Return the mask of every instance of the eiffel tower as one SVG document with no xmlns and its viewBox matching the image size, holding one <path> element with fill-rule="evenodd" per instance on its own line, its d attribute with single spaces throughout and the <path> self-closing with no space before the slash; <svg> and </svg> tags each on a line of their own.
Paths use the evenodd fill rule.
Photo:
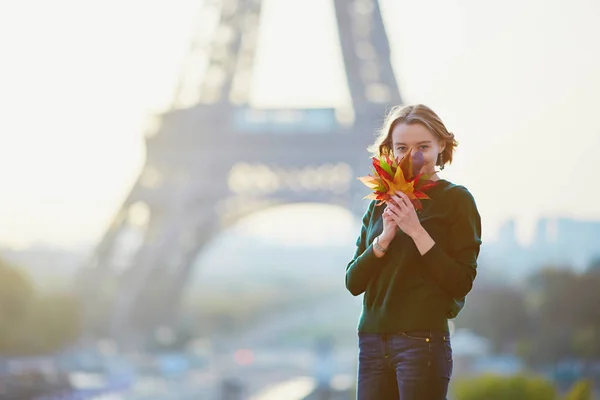
<svg viewBox="0 0 600 400">
<path fill-rule="evenodd" d="M 172 107 L 156 119 L 156 127 L 146 134 L 147 160 L 139 177 L 95 250 L 78 286 L 86 294 L 86 330 L 96 335 L 120 338 L 131 332 L 151 332 L 162 326 L 176 324 L 180 301 L 195 258 L 205 245 L 223 229 L 246 215 L 278 205 L 303 202 L 319 202 L 344 206 L 360 218 L 365 208 L 365 189 L 355 177 L 368 173 L 370 161 L 365 149 L 371 143 L 388 107 L 402 102 L 390 59 L 389 45 L 377 0 L 333 0 L 346 77 L 353 111 L 344 115 L 331 108 L 305 109 L 255 109 L 249 106 L 250 82 L 257 41 L 262 0 L 205 0 L 204 16 L 212 15 L 215 25 L 214 34 L 209 41 L 208 64 L 201 80 L 193 63 L 206 48 L 198 37 L 191 44 L 188 59 L 190 67 L 181 76 Z"/>
</svg>

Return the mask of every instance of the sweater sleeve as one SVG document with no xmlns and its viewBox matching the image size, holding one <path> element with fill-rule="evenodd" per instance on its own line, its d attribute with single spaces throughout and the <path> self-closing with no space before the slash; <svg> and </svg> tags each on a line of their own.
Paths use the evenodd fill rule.
<svg viewBox="0 0 600 400">
<path fill-rule="evenodd" d="M 477 261 L 481 244 L 481 220 L 474 199 L 469 191 L 463 187 L 458 187 L 455 199 L 457 217 L 452 224 L 449 234 L 451 238 L 450 244 L 446 250 L 436 243 L 429 251 L 422 255 L 425 266 L 429 269 L 434 279 L 440 287 L 454 298 L 459 299 L 465 297 L 471 289 L 476 275 Z"/>
<path fill-rule="evenodd" d="M 348 264 L 346 268 L 345 283 L 347 288 L 352 295 L 357 296 L 365 292 L 368 285 L 371 279 L 384 265 L 388 255 L 387 253 L 381 258 L 377 257 L 373 252 L 372 243 L 368 243 L 366 238 L 368 229 L 373 213 L 376 201 L 372 201 L 363 216 L 360 234 L 356 242 L 356 249 L 353 258 Z"/>
</svg>

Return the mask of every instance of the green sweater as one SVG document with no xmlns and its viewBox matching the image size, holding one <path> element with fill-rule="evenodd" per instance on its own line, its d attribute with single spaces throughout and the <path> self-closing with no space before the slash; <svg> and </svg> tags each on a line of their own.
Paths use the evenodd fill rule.
<svg viewBox="0 0 600 400">
<path fill-rule="evenodd" d="M 363 217 L 361 231 L 356 243 L 357 247 L 353 258 L 346 268 L 346 287 L 355 296 L 364 293 L 362 313 L 358 325 L 359 332 L 378 333 L 396 333 L 412 330 L 435 330 L 448 331 L 448 319 L 456 316 L 464 304 L 464 298 L 471 289 L 476 275 L 477 260 L 481 244 L 481 220 L 473 197 L 466 188 L 441 179 L 438 184 L 427 192 L 430 199 L 422 200 L 423 209 L 418 212 L 420 222 L 435 242 L 434 246 L 422 256 L 411 238 L 399 229 L 383 258 L 376 257 L 372 248 L 372 242 L 383 230 L 382 215 L 385 205 L 376 206 L 377 201 L 371 201 Z"/>
</svg>

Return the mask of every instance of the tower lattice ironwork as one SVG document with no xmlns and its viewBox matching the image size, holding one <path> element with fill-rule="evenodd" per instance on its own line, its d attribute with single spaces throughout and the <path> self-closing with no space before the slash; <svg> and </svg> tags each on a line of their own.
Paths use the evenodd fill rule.
<svg viewBox="0 0 600 400">
<path fill-rule="evenodd" d="M 368 172 L 369 160 L 365 151 L 381 121 L 387 107 L 402 102 L 390 59 L 390 50 L 377 0 L 334 0 L 335 13 L 352 108 L 351 118 L 342 121 L 334 108 L 257 110 L 249 106 L 250 84 L 262 2 L 258 0 L 207 0 L 203 23 L 204 30 L 212 21 L 214 29 L 210 41 L 203 43 L 201 37 L 193 40 L 171 109 L 156 118 L 156 128 L 146 135 L 147 159 L 139 177 L 97 247 L 81 281 L 87 300 L 88 329 L 96 334 L 121 337 L 127 332 L 150 331 L 165 324 L 173 323 L 194 259 L 203 246 L 225 226 L 250 213 L 280 204 L 303 202 L 337 203 L 360 216 L 365 209 L 364 188 L 354 177 Z M 198 60 L 205 60 L 204 73 L 196 67 Z"/>
</svg>

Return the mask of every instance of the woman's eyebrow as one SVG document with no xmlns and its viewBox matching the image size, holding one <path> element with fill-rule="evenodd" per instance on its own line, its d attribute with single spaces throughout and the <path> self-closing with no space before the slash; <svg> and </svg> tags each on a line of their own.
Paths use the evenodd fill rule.
<svg viewBox="0 0 600 400">
<path fill-rule="evenodd" d="M 417 145 L 424 144 L 430 144 L 431 142 L 431 140 L 426 140 L 428 141 L 422 141 L 417 143 Z M 398 143 L 394 143 L 394 145 L 406 145 L 405 143 L 401 142 L 396 142 Z"/>
</svg>

